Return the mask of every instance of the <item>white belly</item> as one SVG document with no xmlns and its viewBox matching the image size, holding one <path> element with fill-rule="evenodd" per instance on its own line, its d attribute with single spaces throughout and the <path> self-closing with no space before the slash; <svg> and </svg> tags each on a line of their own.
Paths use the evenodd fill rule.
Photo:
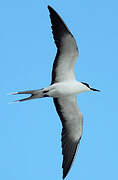
<svg viewBox="0 0 118 180">
<path fill-rule="evenodd" d="M 50 86 L 49 87 L 49 93 L 48 91 L 49 96 L 54 97 L 59 97 L 72 95 L 76 95 L 81 92 L 82 92 L 81 87 L 81 83 L 76 81 L 69 81 L 71 82 L 66 82 L 56 83 Z"/>
</svg>

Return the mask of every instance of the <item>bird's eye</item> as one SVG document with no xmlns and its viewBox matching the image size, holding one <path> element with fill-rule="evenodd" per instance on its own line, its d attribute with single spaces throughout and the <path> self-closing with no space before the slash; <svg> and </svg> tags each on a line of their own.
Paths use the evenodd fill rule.
<svg viewBox="0 0 118 180">
<path fill-rule="evenodd" d="M 89 88 L 91 87 L 86 83 L 82 82 L 80 83 L 82 83 L 88 87 Z"/>
</svg>

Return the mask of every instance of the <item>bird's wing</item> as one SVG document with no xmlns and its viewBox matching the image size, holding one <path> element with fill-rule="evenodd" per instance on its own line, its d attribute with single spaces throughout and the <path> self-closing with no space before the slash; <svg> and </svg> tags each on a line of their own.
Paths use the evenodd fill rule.
<svg viewBox="0 0 118 180">
<path fill-rule="evenodd" d="M 69 96 L 71 97 L 67 97 L 55 98 L 53 99 L 56 107 L 57 112 L 61 120 L 63 128 L 62 131 L 62 140 L 61 138 L 62 143 L 63 165 L 62 163 L 63 173 L 63 179 L 65 178 L 67 174 L 70 169 L 76 153 L 78 144 L 81 138 L 82 132 L 82 128 L 83 120 L 82 115 L 79 109 L 76 101 L 76 97 L 74 96 Z"/>
<path fill-rule="evenodd" d="M 71 80 L 75 79 L 74 72 L 74 66 L 76 62 L 76 60 L 78 56 L 78 49 L 75 40 L 73 36 L 61 18 L 56 12 L 56 11 L 49 6 L 48 5 L 48 9 L 49 9 L 52 26 L 52 31 L 56 46 L 57 46 L 57 52 L 56 57 L 54 61 L 52 73 L 52 84 L 56 82 L 58 82 L 66 80 Z"/>
</svg>

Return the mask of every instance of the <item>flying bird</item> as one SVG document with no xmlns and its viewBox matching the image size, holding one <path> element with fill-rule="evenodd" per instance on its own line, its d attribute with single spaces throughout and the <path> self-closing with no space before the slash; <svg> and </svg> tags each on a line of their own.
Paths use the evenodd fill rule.
<svg viewBox="0 0 118 180">
<path fill-rule="evenodd" d="M 62 123 L 62 135 L 61 140 L 62 144 L 63 164 L 62 162 L 63 174 L 63 179 L 66 177 L 70 169 L 74 159 L 77 149 L 79 143 L 82 135 L 83 117 L 78 107 L 76 98 L 77 94 L 88 91 L 99 91 L 99 90 L 92 88 L 86 83 L 82 82 L 78 82 L 75 78 L 74 72 L 74 68 L 76 61 L 78 57 L 78 48 L 75 40 L 72 34 L 62 19 L 58 14 L 52 7 L 48 6 L 48 10 L 49 10 L 52 27 L 52 31 L 54 40 L 57 48 L 57 53 L 53 64 L 52 73 L 52 79 L 51 83 L 48 87 L 36 90 L 31 90 L 12 93 L 13 95 L 22 94 L 29 94 L 30 96 L 24 99 L 21 99 L 14 102 L 21 102 L 38 98 L 51 97 L 53 98 L 54 105 Z"/>
</svg>

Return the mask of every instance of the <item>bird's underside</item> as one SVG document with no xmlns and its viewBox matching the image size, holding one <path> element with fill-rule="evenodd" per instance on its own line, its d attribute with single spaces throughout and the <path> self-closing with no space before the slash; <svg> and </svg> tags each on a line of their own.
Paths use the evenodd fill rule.
<svg viewBox="0 0 118 180">
<path fill-rule="evenodd" d="M 53 87 L 58 84 L 65 83 L 69 84 L 69 82 L 75 82 L 74 70 L 74 66 L 76 62 L 76 60 L 78 56 L 78 49 L 75 41 L 72 34 L 71 33 L 61 18 L 56 12 L 56 11 L 49 6 L 48 7 L 50 13 L 50 17 L 52 25 L 52 31 L 55 43 L 57 47 L 57 52 L 56 57 L 54 61 L 52 73 L 52 80 L 51 85 L 47 88 L 37 90 L 25 91 L 13 93 L 14 94 L 31 94 L 31 96 L 27 98 L 19 100 L 18 99 L 19 102 L 38 98 L 46 97 L 53 97 L 54 105 L 62 123 L 62 137 L 61 139 L 62 143 L 62 147 L 63 161 L 62 165 L 63 171 L 63 179 L 65 178 L 69 171 L 75 156 L 77 149 L 78 144 L 80 141 L 82 133 L 82 115 L 79 109 L 76 101 L 76 97 L 77 93 L 69 94 L 67 95 L 66 91 L 65 90 L 65 94 L 63 94 L 64 89 L 68 90 L 68 86 L 67 88 L 62 88 L 62 95 L 55 96 L 52 92 L 52 96 L 50 94 L 51 90 L 55 90 L 53 88 Z"/>
</svg>

